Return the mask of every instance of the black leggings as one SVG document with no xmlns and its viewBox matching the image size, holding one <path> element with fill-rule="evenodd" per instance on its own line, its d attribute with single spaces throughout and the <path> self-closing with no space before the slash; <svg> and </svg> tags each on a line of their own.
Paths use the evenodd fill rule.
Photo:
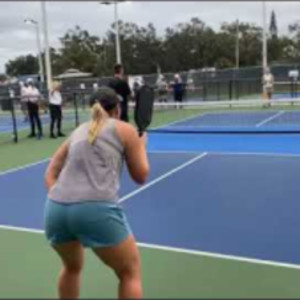
<svg viewBox="0 0 300 300">
<path fill-rule="evenodd" d="M 37 125 L 38 131 L 38 133 L 41 137 L 42 133 L 42 128 L 41 121 L 39 115 L 39 107 L 37 103 L 27 102 L 27 105 L 29 117 L 31 129 L 31 134 L 32 136 L 36 134 L 35 129 L 35 125 Z"/>
<path fill-rule="evenodd" d="M 183 95 L 184 95 L 183 91 L 176 91 L 178 92 L 174 92 L 174 98 L 175 102 L 182 102 L 183 100 Z"/>
<path fill-rule="evenodd" d="M 125 122 L 129 122 L 128 109 L 128 104 L 127 99 L 126 101 L 122 101 L 121 104 L 121 114 L 120 119 Z"/>
<path fill-rule="evenodd" d="M 55 134 L 53 133 L 55 124 L 56 122 L 57 132 L 59 135 L 61 132 L 62 111 L 62 110 L 60 105 L 58 105 L 50 104 L 49 106 L 50 112 L 50 116 L 51 120 L 50 125 L 50 133 L 51 135 Z"/>
</svg>

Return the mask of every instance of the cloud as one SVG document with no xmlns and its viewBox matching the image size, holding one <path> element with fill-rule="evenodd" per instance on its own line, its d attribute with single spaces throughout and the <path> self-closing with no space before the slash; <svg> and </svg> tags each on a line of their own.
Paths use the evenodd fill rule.
<svg viewBox="0 0 300 300">
<path fill-rule="evenodd" d="M 254 23 L 261 26 L 262 22 L 262 5 L 261 1 L 255 2 L 235 1 L 237 2 L 193 1 L 172 2 L 170 1 L 161 2 L 157 1 L 144 1 L 138 2 L 133 1 L 130 3 L 121 3 L 119 6 L 119 15 L 122 20 L 136 23 L 139 25 L 146 25 L 151 22 L 157 29 L 158 34 L 162 35 L 167 27 L 171 27 L 180 22 L 187 22 L 193 17 L 197 17 L 204 21 L 207 25 L 218 31 L 222 22 L 231 22 L 237 20 Z M 113 5 L 100 5 L 98 1 L 90 2 L 86 1 L 78 2 L 57 2 L 46 2 L 47 10 L 49 37 L 51 46 L 59 47 L 59 37 L 63 36 L 66 31 L 78 25 L 96 35 L 103 36 L 114 20 L 114 14 Z M 0 2 L 0 72 L 4 72 L 4 66 L 8 59 L 12 59 L 19 55 L 25 55 L 29 53 L 36 53 L 36 40 L 34 27 L 24 24 L 24 18 L 29 17 L 41 22 L 41 7 L 40 2 L 16 2 L 8 1 L 6 2 Z M 281 2 L 267 2 L 268 16 L 273 8 L 276 12 L 279 31 L 281 33 L 287 33 L 288 25 L 289 24 L 300 19 L 299 15 L 300 3 L 296 2 L 291 2 L 283 1 Z"/>
</svg>

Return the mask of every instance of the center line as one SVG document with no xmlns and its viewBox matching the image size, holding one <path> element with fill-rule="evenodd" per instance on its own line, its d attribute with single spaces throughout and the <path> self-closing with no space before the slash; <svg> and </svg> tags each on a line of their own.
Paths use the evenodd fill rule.
<svg viewBox="0 0 300 300">
<path fill-rule="evenodd" d="M 258 127 L 262 127 L 260 126 L 264 125 L 272 120 L 273 120 L 283 114 L 285 111 L 279 111 L 279 112 L 272 116 L 266 119 L 265 119 L 259 123 L 254 126 Z"/>
<path fill-rule="evenodd" d="M 207 152 L 205 152 L 201 154 L 186 162 L 175 168 L 164 174 L 153 180 L 147 184 L 136 190 L 126 195 L 119 200 L 119 203 L 123 202 L 134 196 L 139 193 L 163 180 L 168 177 L 177 172 L 190 165 L 199 160 L 203 158 L 207 155 Z"/>
</svg>

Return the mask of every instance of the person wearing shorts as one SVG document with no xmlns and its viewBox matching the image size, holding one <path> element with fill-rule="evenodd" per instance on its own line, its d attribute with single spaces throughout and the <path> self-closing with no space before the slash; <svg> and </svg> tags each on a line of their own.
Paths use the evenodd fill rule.
<svg viewBox="0 0 300 300">
<path fill-rule="evenodd" d="M 266 68 L 263 78 L 263 87 L 264 93 L 269 101 L 270 99 L 271 101 L 274 88 L 274 77 L 269 68 Z"/>
<path fill-rule="evenodd" d="M 136 129 L 130 124 L 120 120 L 120 99 L 114 90 L 107 88 L 101 88 L 91 96 L 91 120 L 79 126 L 54 154 L 47 168 L 45 175 L 45 183 L 48 190 L 48 197 L 45 208 L 45 234 L 50 244 L 62 259 L 62 268 L 59 275 L 58 286 L 58 293 L 60 298 L 79 298 L 80 276 L 84 261 L 83 252 L 84 247 L 90 248 L 100 260 L 113 269 L 119 280 L 119 298 L 142 298 L 142 290 L 139 251 L 122 207 L 118 203 L 119 195 L 120 179 L 123 163 L 126 163 L 131 178 L 138 184 L 144 184 L 149 171 L 149 165 L 146 150 L 146 136 L 139 137 Z"/>
<path fill-rule="evenodd" d="M 165 77 L 161 74 L 158 79 L 156 85 L 157 85 L 158 93 L 158 102 L 165 103 L 167 102 L 168 88 L 168 84 Z"/>
</svg>

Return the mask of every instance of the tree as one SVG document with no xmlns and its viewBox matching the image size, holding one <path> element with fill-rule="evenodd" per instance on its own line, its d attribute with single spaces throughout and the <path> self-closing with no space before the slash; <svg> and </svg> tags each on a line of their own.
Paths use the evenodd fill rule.
<svg viewBox="0 0 300 300">
<path fill-rule="evenodd" d="M 185 71 L 192 69 L 199 69 L 207 67 L 230 68 L 235 66 L 235 59 L 237 31 L 236 22 L 223 23 L 219 31 L 214 30 L 198 18 L 193 18 L 186 22 L 179 23 L 172 27 L 168 27 L 162 37 L 158 37 L 154 26 L 151 22 L 145 26 L 140 26 L 134 23 L 119 21 L 122 61 L 128 74 L 151 74 L 156 73 L 159 66 L 163 73 Z M 60 38 L 61 45 L 58 49 L 51 48 L 50 52 L 53 75 L 57 75 L 68 69 L 72 68 L 91 73 L 95 76 L 111 76 L 116 59 L 116 53 L 115 32 L 116 26 L 114 22 L 103 38 L 92 35 L 87 31 L 78 26 L 69 30 Z M 276 17 L 274 10 L 271 15 L 270 30 L 272 34 L 268 41 L 268 58 L 270 63 L 281 62 L 298 62 L 300 58 L 300 23 L 294 23 L 289 26 L 289 35 L 278 35 Z M 241 67 L 261 65 L 262 57 L 262 28 L 251 23 L 239 22 L 240 39 L 239 43 L 240 63 Z M 28 55 L 9 61 L 6 66 L 7 73 L 12 76 L 38 72 L 38 62 L 36 56 Z"/>
<path fill-rule="evenodd" d="M 179 23 L 173 28 L 166 28 L 165 38 L 163 42 L 164 56 L 164 63 L 159 64 L 168 70 L 173 72 L 192 69 L 197 69 L 209 66 L 214 66 L 216 61 L 216 53 L 218 53 L 216 36 L 215 32 L 202 21 L 197 18 L 192 18 L 189 23 Z"/>
<path fill-rule="evenodd" d="M 273 12 L 272 10 L 269 30 L 271 39 L 268 39 L 268 47 L 269 63 L 278 62 L 282 56 L 282 51 L 281 42 L 279 38 L 278 37 L 278 31 L 277 24 L 276 15 L 274 11 Z"/>
<path fill-rule="evenodd" d="M 240 66 L 248 66 L 259 65 L 261 62 L 262 33 L 262 28 L 257 26 L 253 24 L 240 22 L 239 25 L 239 31 L 241 36 L 239 45 L 240 47 Z M 223 38 L 224 42 L 221 43 L 222 40 L 219 39 L 220 51 L 222 53 L 224 52 L 225 57 L 233 61 L 233 65 L 235 64 L 235 60 L 233 59 L 235 55 L 236 28 L 236 27 L 236 22 L 230 23 L 222 23 L 221 30 L 224 34 Z"/>
<path fill-rule="evenodd" d="M 39 68 L 38 61 L 37 57 L 34 56 L 30 54 L 31 55 L 24 56 L 20 56 L 13 60 L 9 60 L 7 64 L 5 65 L 6 71 L 7 74 L 11 76 L 25 75 L 28 74 L 37 74 Z"/>
<path fill-rule="evenodd" d="M 299 62 L 300 58 L 300 22 L 296 22 L 289 25 L 289 38 L 285 36 L 285 42 L 283 46 L 282 44 L 282 49 L 284 57 L 289 61 L 295 63 Z"/>
<path fill-rule="evenodd" d="M 276 15 L 274 11 L 274 9 L 271 14 L 270 29 L 269 27 L 270 34 L 272 39 L 277 39 L 278 37 L 278 31 L 277 24 Z"/>
<path fill-rule="evenodd" d="M 3 82 L 7 80 L 7 75 L 5 74 L 0 73 L 0 82 Z"/>
<path fill-rule="evenodd" d="M 88 33 L 88 31 L 82 29 L 78 26 L 76 26 L 75 29 L 69 30 L 60 40 L 62 46 L 59 50 L 58 57 L 58 69 L 63 69 L 65 70 L 71 68 L 79 69 L 81 71 L 87 72 L 96 73 L 96 66 L 98 66 L 101 55 L 102 49 L 100 44 L 100 40 L 97 36 L 93 36 Z"/>
</svg>

